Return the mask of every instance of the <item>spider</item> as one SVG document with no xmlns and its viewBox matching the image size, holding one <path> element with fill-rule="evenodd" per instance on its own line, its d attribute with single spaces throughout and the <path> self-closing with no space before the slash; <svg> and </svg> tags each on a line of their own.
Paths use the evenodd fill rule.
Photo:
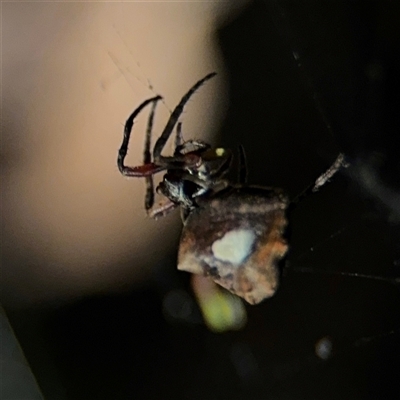
<svg viewBox="0 0 400 400">
<path fill-rule="evenodd" d="M 166 126 L 155 144 L 151 155 L 151 134 L 157 102 L 163 98 L 158 96 L 146 100 L 135 109 L 126 122 L 122 144 L 118 154 L 118 168 L 122 175 L 129 177 L 144 177 L 146 181 L 145 209 L 150 217 L 157 218 L 164 216 L 179 206 L 184 226 L 182 231 L 178 254 L 178 269 L 211 277 L 215 282 L 244 299 L 251 304 L 257 304 L 275 294 L 279 284 L 279 262 L 287 254 L 288 246 L 284 234 L 287 223 L 286 212 L 288 207 L 295 204 L 308 194 L 316 191 L 328 181 L 341 167 L 346 166 L 343 154 L 339 154 L 332 166 L 298 197 L 291 201 L 282 189 L 248 185 L 246 161 L 243 148 L 239 145 L 239 177 L 237 183 L 229 181 L 226 176 L 231 168 L 233 154 L 231 150 L 222 148 L 213 148 L 207 143 L 196 140 L 183 141 L 182 126 L 178 121 L 188 100 L 204 83 L 217 74 L 210 73 L 196 83 L 182 98 L 171 114 Z M 141 111 L 152 104 L 146 132 L 143 161 L 142 165 L 131 167 L 124 164 L 134 120 Z M 156 190 L 163 198 L 161 205 L 154 205 L 154 190 L 153 175 L 166 171 Z M 176 127 L 175 149 L 173 156 L 165 156 L 161 154 L 167 142 Z"/>
<path fill-rule="evenodd" d="M 138 106 L 125 123 L 123 142 L 118 154 L 118 168 L 123 176 L 134 177 L 146 177 L 146 185 L 145 208 L 149 216 L 156 219 L 166 215 L 180 205 L 184 214 L 196 207 L 196 198 L 211 192 L 216 192 L 228 186 L 228 182 L 223 178 L 228 171 L 232 160 L 232 154 L 230 150 L 219 148 L 214 149 L 207 143 L 196 140 L 183 141 L 181 128 L 182 124 L 178 120 L 188 100 L 200 86 L 217 74 L 211 72 L 194 85 L 181 100 L 172 113 L 161 135 L 154 146 L 152 157 L 150 150 L 152 129 L 156 103 L 163 98 L 159 96 L 148 99 Z M 146 135 L 143 161 L 143 165 L 133 167 L 125 166 L 124 162 L 127 152 L 130 137 L 135 117 L 149 104 L 153 105 L 150 113 Z M 156 191 L 165 197 L 166 201 L 159 206 L 154 206 L 154 193 L 153 174 L 167 170 Z M 168 157 L 161 154 L 176 124 L 177 126 L 174 155 Z"/>
</svg>

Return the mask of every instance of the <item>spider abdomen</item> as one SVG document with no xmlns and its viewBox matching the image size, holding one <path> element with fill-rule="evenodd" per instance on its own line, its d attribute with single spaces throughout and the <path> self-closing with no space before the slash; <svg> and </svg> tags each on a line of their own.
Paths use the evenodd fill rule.
<svg viewBox="0 0 400 400">
<path fill-rule="evenodd" d="M 286 254 L 288 247 L 287 243 L 283 235 L 287 224 L 286 209 L 289 203 L 288 199 L 280 189 L 246 186 L 244 187 L 233 187 L 221 192 L 210 198 L 202 198 L 199 206 L 190 213 L 185 222 L 181 237 L 178 258 L 178 269 L 194 273 L 210 276 L 215 282 L 241 297 L 251 304 L 256 304 L 274 295 L 279 285 L 279 275 L 278 263 Z"/>
</svg>

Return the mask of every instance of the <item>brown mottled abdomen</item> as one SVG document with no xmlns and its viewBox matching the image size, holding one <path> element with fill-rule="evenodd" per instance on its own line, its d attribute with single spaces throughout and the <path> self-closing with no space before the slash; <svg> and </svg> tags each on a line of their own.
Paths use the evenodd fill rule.
<svg viewBox="0 0 400 400">
<path fill-rule="evenodd" d="M 278 263 L 286 254 L 288 246 L 283 236 L 287 224 L 286 211 L 288 204 L 288 198 L 278 189 L 274 189 L 258 187 L 238 187 L 229 189 L 209 199 L 203 199 L 199 207 L 192 211 L 185 222 L 181 237 L 178 258 L 178 269 L 197 274 L 208 275 L 217 283 L 252 304 L 258 304 L 263 300 L 274 295 L 279 285 L 279 276 Z"/>
</svg>

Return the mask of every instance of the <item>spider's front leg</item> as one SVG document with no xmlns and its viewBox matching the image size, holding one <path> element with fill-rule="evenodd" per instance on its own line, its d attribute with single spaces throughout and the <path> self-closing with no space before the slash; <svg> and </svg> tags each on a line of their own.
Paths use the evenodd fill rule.
<svg viewBox="0 0 400 400">
<path fill-rule="evenodd" d="M 167 168 L 183 168 L 187 167 L 189 162 L 192 163 L 188 166 L 192 166 L 201 161 L 199 157 L 193 157 L 189 161 L 189 158 L 182 155 L 178 155 L 171 157 L 162 156 L 161 152 L 164 148 L 179 118 L 183 111 L 184 107 L 192 95 L 208 80 L 215 76 L 217 73 L 210 73 L 194 85 L 183 97 L 172 113 L 161 135 L 158 139 L 153 150 L 153 159 L 156 164 L 165 166 Z"/>
<path fill-rule="evenodd" d="M 146 131 L 144 151 L 143 158 L 143 164 L 147 165 L 151 163 L 151 150 L 150 152 L 151 144 L 151 136 L 157 102 L 153 102 L 149 117 Z M 153 175 L 145 177 L 146 186 L 145 205 L 145 211 L 149 214 L 153 206 L 154 202 L 154 188 Z"/>
<path fill-rule="evenodd" d="M 122 175 L 130 177 L 143 177 L 150 176 L 165 169 L 165 167 L 149 162 L 144 165 L 135 167 L 130 167 L 125 165 L 124 162 L 128 151 L 128 147 L 131 134 L 134 122 L 134 120 L 141 111 L 148 105 L 152 103 L 157 103 L 163 97 L 157 96 L 152 98 L 145 101 L 136 108 L 127 120 L 125 124 L 124 130 L 123 141 L 118 153 L 117 165 Z"/>
<path fill-rule="evenodd" d="M 175 146 L 175 154 L 177 148 L 180 148 L 184 142 L 182 130 L 182 122 L 178 122 L 177 125 L 176 131 Z"/>
</svg>

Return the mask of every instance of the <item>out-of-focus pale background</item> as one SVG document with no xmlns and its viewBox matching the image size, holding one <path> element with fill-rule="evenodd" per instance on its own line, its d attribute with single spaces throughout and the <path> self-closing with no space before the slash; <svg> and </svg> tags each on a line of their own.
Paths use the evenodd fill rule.
<svg viewBox="0 0 400 400">
<path fill-rule="evenodd" d="M 400 9 L 397 2 L 329 2 L 272 0 L 236 1 L 211 2 L 118 2 L 91 3 L 1 2 L 2 22 L 2 238 L 1 301 L 41 390 L 47 399 L 178 399 L 193 400 L 206 399 L 257 400 L 264 398 L 399 399 L 399 289 L 393 278 L 399 276 L 400 257 L 398 212 L 399 174 L 399 133 Z M 140 179 L 124 179 L 117 170 L 116 159 L 126 118 L 139 103 L 159 92 L 168 106 L 158 104 L 155 134 L 163 128 L 170 111 L 189 87 L 211 70 L 220 73 L 193 96 L 182 117 L 185 138 L 201 138 L 234 149 L 241 143 L 246 150 L 250 183 L 283 188 L 291 198 L 298 194 L 331 164 L 340 151 L 348 156 L 351 166 L 289 213 L 289 253 L 278 294 L 256 307 L 246 307 L 247 323 L 240 331 L 215 334 L 206 329 L 186 273 L 176 271 L 175 262 L 181 222 L 177 212 L 157 222 L 148 219 L 143 208 L 145 185 Z M 129 164 L 140 164 L 147 114 L 138 117 L 128 158 Z M 14 350 L 6 343 L 0 350 L 10 357 L 6 366 L 15 367 Z M 380 276 L 379 280 L 357 277 L 353 274 Z M 15 376 L 16 390 L 22 380 Z"/>
<path fill-rule="evenodd" d="M 166 105 L 159 104 L 154 132 L 156 137 L 166 122 L 170 111 L 192 85 L 209 71 L 218 71 L 218 77 L 209 82 L 191 99 L 182 118 L 185 137 L 207 139 L 216 134 L 226 106 L 228 89 L 224 81 L 224 69 L 213 35 L 215 27 L 239 12 L 245 1 L 186 2 L 143 2 L 70 3 L 66 2 L 2 2 L 2 147 L 1 154 L 3 262 L 1 268 L 2 302 L 13 305 L 65 299 L 90 293 L 127 290 L 150 275 L 153 265 L 159 263 L 179 238 L 180 219 L 177 213 L 158 222 L 148 219 L 143 208 L 145 187 L 141 179 L 127 180 L 119 174 L 116 164 L 116 155 L 121 142 L 124 121 L 138 104 L 155 93 L 164 95 Z M 135 125 L 128 161 L 131 166 L 141 163 L 144 132 L 147 116 L 145 111 Z"/>
</svg>

